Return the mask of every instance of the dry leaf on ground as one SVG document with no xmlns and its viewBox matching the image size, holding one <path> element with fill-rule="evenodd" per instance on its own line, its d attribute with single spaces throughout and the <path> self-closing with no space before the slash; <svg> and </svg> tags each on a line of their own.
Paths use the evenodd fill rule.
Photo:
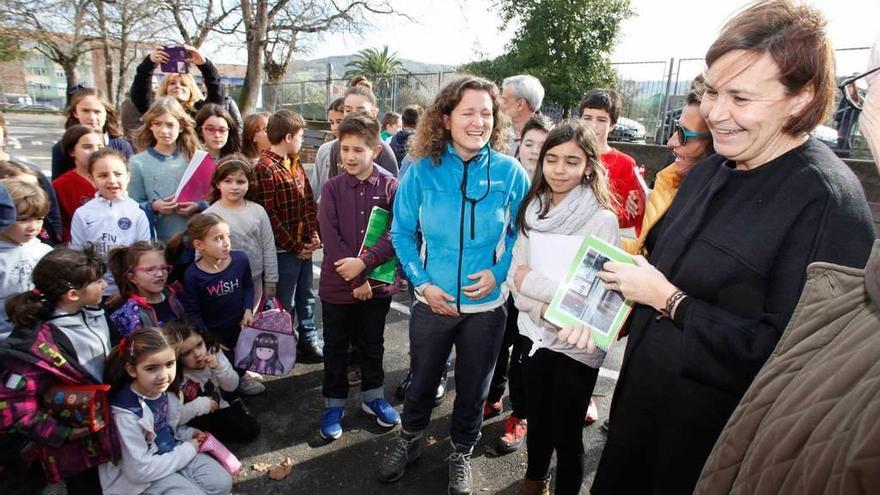
<svg viewBox="0 0 880 495">
<path fill-rule="evenodd" d="M 290 473 L 292 469 L 292 461 L 288 456 L 285 460 L 274 466 L 269 469 L 268 476 L 270 479 L 277 480 L 282 480 L 287 477 Z"/>
</svg>

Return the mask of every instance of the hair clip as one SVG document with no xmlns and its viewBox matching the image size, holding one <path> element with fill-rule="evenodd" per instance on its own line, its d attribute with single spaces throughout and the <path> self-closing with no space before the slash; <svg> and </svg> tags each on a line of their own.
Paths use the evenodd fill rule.
<svg viewBox="0 0 880 495">
<path fill-rule="evenodd" d="M 128 338 L 122 338 L 119 342 L 117 350 L 119 357 L 122 358 L 124 357 L 125 347 L 127 343 Z"/>
<path fill-rule="evenodd" d="M 31 290 L 31 293 L 35 296 L 39 297 L 43 295 L 42 294 L 41 291 L 37 288 L 35 288 Z"/>
</svg>

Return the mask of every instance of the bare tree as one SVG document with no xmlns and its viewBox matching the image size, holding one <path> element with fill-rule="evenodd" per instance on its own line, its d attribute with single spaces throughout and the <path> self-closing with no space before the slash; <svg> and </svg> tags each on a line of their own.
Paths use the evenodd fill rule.
<svg viewBox="0 0 880 495">
<path fill-rule="evenodd" d="M 245 81 L 239 102 L 244 115 L 255 110 L 258 93 L 265 69 L 270 82 L 278 83 L 283 77 L 302 35 L 327 32 L 336 29 L 355 29 L 365 23 L 367 14 L 397 14 L 386 0 L 361 0 L 341 2 L 334 0 L 304 0 L 300 1 L 282 0 L 241 0 L 241 11 L 247 50 L 247 65 Z"/>
<path fill-rule="evenodd" d="M 109 13 L 110 24 L 110 37 L 112 41 L 112 51 L 116 69 L 115 94 L 115 104 L 119 105 L 124 98 L 128 78 L 129 68 L 137 63 L 143 52 L 151 48 L 157 39 L 162 38 L 168 34 L 169 29 L 159 5 L 152 0 L 115 0 Z M 108 88 L 110 84 L 108 79 Z"/>
<path fill-rule="evenodd" d="M 63 68 L 68 90 L 77 84 L 76 69 L 83 55 L 92 50 L 97 36 L 90 21 L 90 9 L 94 7 L 93 0 L 5 0 L 6 16 L 4 20 L 4 31 L 20 39 L 31 39 L 36 41 L 36 50 Z"/>
<path fill-rule="evenodd" d="M 239 3 L 235 0 L 161 0 L 160 8 L 169 14 L 182 40 L 185 44 L 200 48 L 212 32 L 218 32 L 224 34 L 230 34 L 237 29 L 241 21 L 237 16 L 233 15 L 239 8 Z"/>
</svg>

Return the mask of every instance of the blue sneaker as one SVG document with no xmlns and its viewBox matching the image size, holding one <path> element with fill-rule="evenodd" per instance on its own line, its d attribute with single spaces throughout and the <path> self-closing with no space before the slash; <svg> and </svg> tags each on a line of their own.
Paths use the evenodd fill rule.
<svg viewBox="0 0 880 495">
<path fill-rule="evenodd" d="M 344 415 L 344 407 L 326 407 L 322 415 L 320 429 L 320 436 L 326 440 L 334 440 L 339 438 L 342 433 L 341 421 Z"/>
<path fill-rule="evenodd" d="M 362 410 L 371 416 L 375 416 L 378 424 L 384 427 L 393 427 L 401 423 L 400 417 L 396 410 L 392 408 L 388 402 L 383 398 L 380 397 L 371 401 L 362 403 Z"/>
</svg>

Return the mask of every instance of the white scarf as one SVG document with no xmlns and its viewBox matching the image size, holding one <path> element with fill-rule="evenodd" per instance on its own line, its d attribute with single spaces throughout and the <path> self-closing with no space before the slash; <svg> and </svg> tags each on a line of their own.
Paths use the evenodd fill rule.
<svg viewBox="0 0 880 495">
<path fill-rule="evenodd" d="M 525 217 L 529 230 L 538 232 L 565 235 L 573 235 L 583 227 L 601 207 L 590 186 L 580 185 L 570 191 L 565 197 L 562 202 L 549 210 L 544 218 L 538 218 L 544 201 L 549 201 L 549 194 L 540 199 L 534 198 L 526 207 Z"/>
</svg>

